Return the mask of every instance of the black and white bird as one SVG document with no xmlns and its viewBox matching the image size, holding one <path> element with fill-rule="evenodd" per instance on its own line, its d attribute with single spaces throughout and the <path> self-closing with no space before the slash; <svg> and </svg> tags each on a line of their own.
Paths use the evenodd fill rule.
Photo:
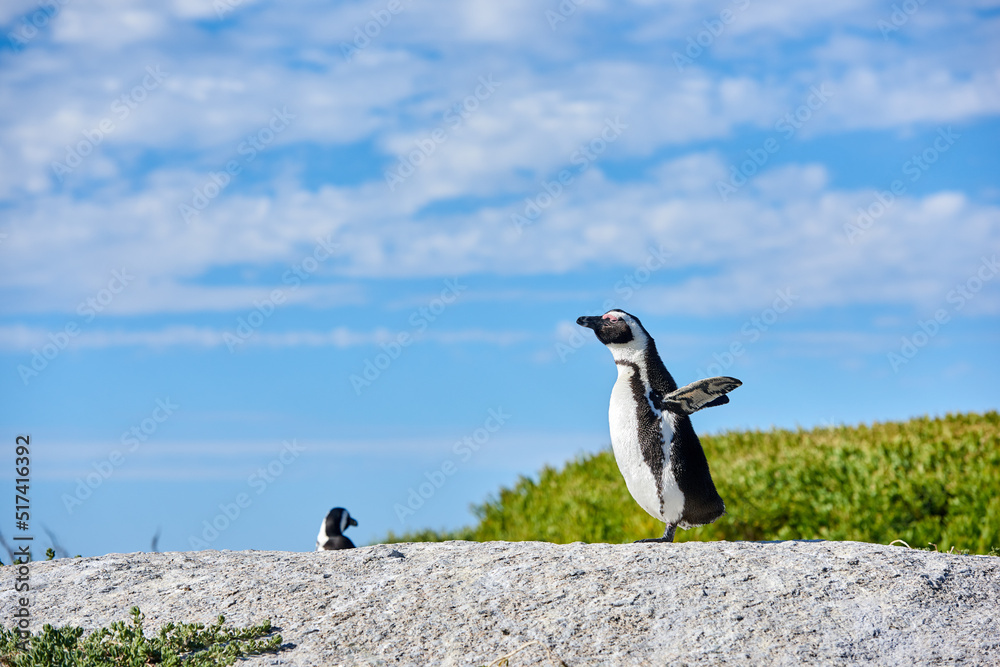
<svg viewBox="0 0 1000 667">
<path fill-rule="evenodd" d="M 725 506 L 714 485 L 703 449 L 690 421 L 689 415 L 704 408 L 729 403 L 726 394 L 743 384 L 732 377 L 714 377 L 696 382 L 679 389 L 660 358 L 653 339 L 635 316 L 620 310 L 610 310 L 602 316 L 585 316 L 577 319 L 579 325 L 593 329 L 598 339 L 610 349 L 618 369 L 618 378 L 612 389 L 609 413 L 610 430 L 613 452 L 630 494 L 647 513 L 666 524 L 663 537 L 640 541 L 672 542 L 676 527 L 688 528 L 713 522 L 725 512 Z"/>
<path fill-rule="evenodd" d="M 342 533 L 350 526 L 358 526 L 357 522 L 346 509 L 340 507 L 331 509 L 321 524 L 316 545 L 316 551 L 329 550 L 348 549 L 355 548 L 354 543 Z"/>
</svg>

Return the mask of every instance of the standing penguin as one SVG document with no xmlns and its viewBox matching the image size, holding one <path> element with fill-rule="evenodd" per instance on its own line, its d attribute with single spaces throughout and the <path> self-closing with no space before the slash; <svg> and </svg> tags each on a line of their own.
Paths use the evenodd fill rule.
<svg viewBox="0 0 1000 667">
<path fill-rule="evenodd" d="M 601 316 L 578 317 L 577 324 L 594 330 L 598 339 L 610 349 L 618 369 L 618 378 L 612 390 L 609 417 L 612 445 L 617 464 L 631 495 L 647 513 L 666 524 L 663 536 L 640 541 L 672 542 L 676 526 L 688 528 L 713 522 L 725 512 L 724 504 L 713 483 L 704 452 L 688 416 L 703 408 L 725 404 L 730 399 L 725 395 L 743 383 L 732 377 L 715 377 L 696 382 L 679 389 L 660 358 L 653 340 L 636 317 L 620 310 L 612 310 Z"/>
<path fill-rule="evenodd" d="M 342 534 L 349 526 L 358 526 L 357 522 L 346 509 L 337 507 L 330 510 L 321 525 L 316 544 L 316 551 L 329 550 L 348 549 L 355 548 L 354 543 Z"/>
</svg>

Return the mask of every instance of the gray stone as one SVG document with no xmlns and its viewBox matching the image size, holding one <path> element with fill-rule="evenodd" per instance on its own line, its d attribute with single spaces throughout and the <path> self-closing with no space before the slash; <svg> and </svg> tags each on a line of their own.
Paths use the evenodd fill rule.
<svg viewBox="0 0 1000 667">
<path fill-rule="evenodd" d="M 140 553 L 30 564 L 33 630 L 46 623 L 94 628 L 127 618 L 129 607 L 139 605 L 152 629 L 169 621 L 212 622 L 219 613 L 238 626 L 270 618 L 292 649 L 249 659 L 245 665 L 486 665 L 520 648 L 509 665 L 568 665 L 761 664 L 774 665 L 875 663 L 885 665 L 1000 664 L 1000 557 L 954 555 L 855 542 L 695 542 L 668 544 L 445 543 L 376 545 L 352 550 L 301 553 L 212 551 L 150 554 Z M 9 623 L 17 595 L 10 583 L 0 591 L 5 623 Z"/>
</svg>

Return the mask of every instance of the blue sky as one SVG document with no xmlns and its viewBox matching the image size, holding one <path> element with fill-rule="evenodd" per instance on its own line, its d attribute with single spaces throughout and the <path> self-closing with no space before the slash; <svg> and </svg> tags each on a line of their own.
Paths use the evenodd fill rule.
<svg viewBox="0 0 1000 667">
<path fill-rule="evenodd" d="M 744 380 L 729 405 L 694 416 L 699 432 L 850 424 L 998 408 L 1000 197 L 1000 13 L 996 2 L 886 3 L 839 0 L 808 7 L 793 2 L 413 2 L 283 3 L 183 0 L 160 4 L 7 1 L 0 11 L 0 259 L 0 415 L 10 454 L 0 473 L 12 485 L 14 438 L 32 435 L 31 530 L 43 550 L 48 527 L 71 554 L 145 551 L 159 528 L 161 549 L 310 549 L 325 511 L 345 505 L 360 522 L 351 535 L 360 544 L 403 530 L 471 524 L 469 506 L 538 469 L 608 446 L 607 403 L 615 372 L 610 356 L 574 319 L 618 307 L 640 316 L 679 383 L 722 373 Z M 11 512 L 4 512 L 0 532 L 18 535 Z"/>
</svg>

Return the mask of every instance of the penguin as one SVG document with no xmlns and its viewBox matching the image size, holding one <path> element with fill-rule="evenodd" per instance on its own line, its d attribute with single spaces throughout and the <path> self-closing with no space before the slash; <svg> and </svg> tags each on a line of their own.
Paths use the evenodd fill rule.
<svg viewBox="0 0 1000 667">
<path fill-rule="evenodd" d="M 646 539 L 639 542 L 672 542 L 676 527 L 688 528 L 713 522 L 725 513 L 725 506 L 714 485 L 703 449 L 688 416 L 702 409 L 729 403 L 727 394 L 742 384 L 740 380 L 729 377 L 715 377 L 695 382 L 679 389 L 660 357 L 654 342 L 637 317 L 621 310 L 610 310 L 602 316 L 579 317 L 576 324 L 594 330 L 598 339 L 612 352 L 618 371 L 618 377 L 612 389 L 609 412 L 610 429 L 613 452 L 630 494 L 647 513 L 666 524 L 663 537 Z"/>
<path fill-rule="evenodd" d="M 354 543 L 342 534 L 349 526 L 358 526 L 357 522 L 346 509 L 340 507 L 331 509 L 321 524 L 316 544 L 316 551 L 356 548 Z"/>
</svg>

